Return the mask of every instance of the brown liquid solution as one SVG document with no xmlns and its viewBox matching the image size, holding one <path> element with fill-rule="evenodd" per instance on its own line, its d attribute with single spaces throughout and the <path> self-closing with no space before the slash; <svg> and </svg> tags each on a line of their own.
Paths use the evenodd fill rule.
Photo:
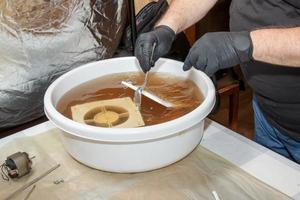
<svg viewBox="0 0 300 200">
<path fill-rule="evenodd" d="M 141 113 L 146 126 L 163 123 L 180 117 L 188 113 L 193 110 L 201 104 L 203 100 L 203 96 L 195 84 L 195 83 L 189 80 L 183 80 L 178 77 L 169 75 L 164 73 L 156 73 L 154 74 L 149 74 L 147 85 L 145 89 L 162 98 L 178 106 L 167 108 L 143 96 L 142 98 Z M 130 97 L 133 99 L 134 94 L 133 90 L 122 85 L 120 81 L 128 81 L 135 85 L 142 85 L 144 78 L 144 74 L 140 73 L 118 73 L 120 74 L 107 75 L 83 84 L 71 90 L 62 97 L 58 103 L 57 110 L 65 116 L 72 119 L 71 107 L 75 105 L 86 103 L 94 101 L 113 99 L 115 98 Z"/>
</svg>

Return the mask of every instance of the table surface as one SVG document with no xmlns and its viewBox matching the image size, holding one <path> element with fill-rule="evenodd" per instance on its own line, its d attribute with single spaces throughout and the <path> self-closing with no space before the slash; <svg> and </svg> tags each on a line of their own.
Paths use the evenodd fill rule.
<svg viewBox="0 0 300 200">
<path fill-rule="evenodd" d="M 291 197 L 300 200 L 300 165 L 287 159 L 276 153 L 238 134 L 215 122 L 208 119 L 205 120 L 205 129 L 203 138 L 200 144 L 201 145 L 239 167 L 258 179 Z M 50 122 L 48 121 L 19 132 L 13 135 L 0 139 L 0 147 L 16 138 L 31 136 L 43 133 L 56 127 Z"/>
</svg>

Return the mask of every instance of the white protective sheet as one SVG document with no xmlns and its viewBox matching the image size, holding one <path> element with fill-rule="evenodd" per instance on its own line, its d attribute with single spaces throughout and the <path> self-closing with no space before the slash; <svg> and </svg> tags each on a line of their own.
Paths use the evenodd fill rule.
<svg viewBox="0 0 300 200">
<path fill-rule="evenodd" d="M 190 199 L 201 200 L 214 199 L 212 193 L 214 189 L 222 199 L 255 199 L 274 200 L 278 199 L 282 200 L 290 198 L 267 185 L 259 181 L 242 170 L 227 161 L 204 148 L 199 146 L 188 156 L 182 160 L 170 166 L 157 170 L 145 173 L 127 174 L 121 174 L 104 172 L 92 169 L 81 164 L 70 157 L 63 147 L 59 139 L 60 130 L 54 129 L 47 133 L 35 136 L 17 140 L 4 146 L 0 149 L 0 160 L 4 160 L 8 154 L 18 151 L 26 151 L 32 155 L 36 155 L 34 162 L 32 174 L 16 181 L 7 182 L 0 180 L 0 197 L 5 197 L 25 183 L 58 163 L 62 164 L 59 168 L 36 184 L 36 188 L 29 199 L 51 199 L 55 200 L 72 199 L 76 200 L 89 199 L 98 200 L 102 199 L 119 200 L 127 199 L 134 200 L 147 199 L 151 200 L 168 199 L 175 200 Z M 15 199 L 23 199 L 30 189 L 19 194 Z M 64 179 L 64 183 L 57 185 L 53 184 L 53 180 Z"/>
</svg>

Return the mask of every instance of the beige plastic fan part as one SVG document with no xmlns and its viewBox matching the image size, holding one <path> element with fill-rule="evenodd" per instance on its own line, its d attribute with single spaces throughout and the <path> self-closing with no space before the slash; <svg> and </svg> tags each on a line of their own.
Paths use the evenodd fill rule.
<svg viewBox="0 0 300 200">
<path fill-rule="evenodd" d="M 124 98 L 119 98 L 108 100 L 95 101 L 93 102 L 76 105 L 71 107 L 72 117 L 74 121 L 85 124 L 101 127 L 105 127 L 128 128 L 132 128 L 142 126 L 146 125 L 145 124 L 142 117 L 140 112 L 137 108 L 129 96 Z"/>
</svg>

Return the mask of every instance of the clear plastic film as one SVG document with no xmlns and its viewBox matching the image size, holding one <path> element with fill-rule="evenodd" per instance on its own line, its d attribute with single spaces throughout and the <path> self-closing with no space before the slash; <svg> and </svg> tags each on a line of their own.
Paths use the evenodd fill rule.
<svg viewBox="0 0 300 200">
<path fill-rule="evenodd" d="M 8 127 L 20 124 L 36 118 L 43 114 L 43 96 L 46 89 L 52 81 L 65 72 L 85 63 L 111 57 L 116 50 L 120 40 L 126 20 L 126 15 L 125 0 L 32 0 L 0 0 L 0 128 Z"/>
<path fill-rule="evenodd" d="M 29 198 L 32 200 L 39 199 L 63 200 L 67 199 L 78 200 L 102 200 L 106 199 L 113 200 L 122 200 L 126 199 L 135 200 L 146 199 L 153 200 L 164 200 L 168 199 L 177 200 L 191 199 L 200 200 L 214 200 L 212 192 L 215 191 L 221 199 L 258 199 L 271 200 L 278 199 L 282 200 L 290 198 L 261 182 L 227 161 L 204 148 L 199 145 L 192 153 L 182 160 L 165 168 L 144 173 L 126 174 L 111 173 L 100 171 L 87 167 L 73 159 L 64 149 L 58 137 L 62 132 L 57 129 L 53 130 L 41 135 L 17 140 L 12 143 L 8 144 L 0 149 L 0 159 L 4 159 L 7 154 L 13 151 L 26 151 L 37 156 L 33 162 L 32 176 L 27 176 L 19 179 L 15 185 L 13 180 L 10 184 L 0 179 L 0 197 L 4 197 L 10 194 L 23 183 L 32 179 L 35 174 L 40 174 L 47 169 L 51 168 L 56 162 L 62 165 L 36 184 L 36 188 Z M 15 199 L 23 199 L 31 188 L 19 194 Z M 65 181 L 59 184 L 54 184 L 54 180 L 63 180 Z"/>
</svg>

